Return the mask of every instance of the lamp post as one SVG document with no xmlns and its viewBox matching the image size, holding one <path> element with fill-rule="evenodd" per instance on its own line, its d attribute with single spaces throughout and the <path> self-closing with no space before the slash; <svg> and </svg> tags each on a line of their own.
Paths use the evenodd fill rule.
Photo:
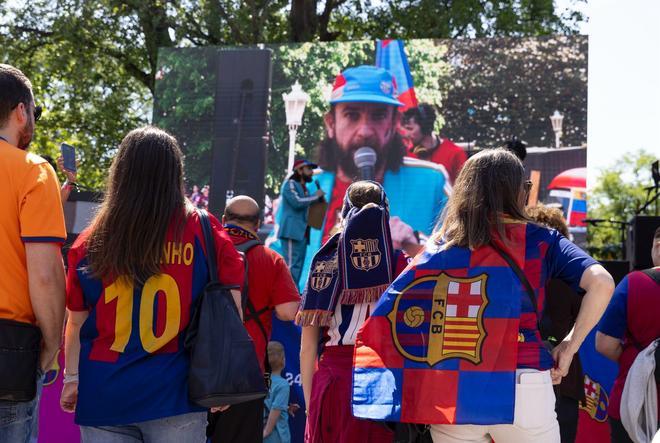
<svg viewBox="0 0 660 443">
<path fill-rule="evenodd" d="M 287 169 L 288 173 L 292 172 L 295 154 L 295 143 L 298 129 L 302 122 L 302 118 L 306 104 L 309 100 L 309 95 L 303 91 L 297 80 L 291 88 L 291 92 L 282 94 L 285 103 L 286 123 L 289 130 L 289 148 L 288 165 Z"/>
<path fill-rule="evenodd" d="M 558 110 L 555 110 L 553 114 L 549 117 L 551 121 L 552 127 L 555 134 L 555 147 L 559 149 L 561 145 L 562 127 L 564 116 L 560 114 Z"/>
</svg>

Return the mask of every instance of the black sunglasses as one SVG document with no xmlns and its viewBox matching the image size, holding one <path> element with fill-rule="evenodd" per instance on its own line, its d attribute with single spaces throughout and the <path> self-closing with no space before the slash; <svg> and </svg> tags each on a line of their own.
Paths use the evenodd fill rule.
<svg viewBox="0 0 660 443">
<path fill-rule="evenodd" d="M 35 106 L 34 113 L 33 111 L 34 120 L 35 122 L 39 121 L 42 115 L 43 111 L 43 110 L 42 106 Z M 16 108 L 20 103 L 24 103 L 22 102 L 18 102 L 12 109 L 11 107 L 12 110 Z M 27 106 L 25 103 L 23 104 Z"/>
</svg>

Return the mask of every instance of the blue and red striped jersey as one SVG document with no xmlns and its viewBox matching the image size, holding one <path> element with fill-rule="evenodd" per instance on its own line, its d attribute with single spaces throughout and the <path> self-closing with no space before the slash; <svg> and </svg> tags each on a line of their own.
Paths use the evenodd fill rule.
<svg viewBox="0 0 660 443">
<path fill-rule="evenodd" d="M 150 278 L 142 285 L 129 283 L 122 279 L 96 279 L 89 273 L 86 246 L 87 230 L 81 234 L 68 253 L 67 308 L 74 311 L 87 311 L 89 315 L 80 331 L 79 389 L 76 411 L 76 423 L 89 426 L 122 425 L 202 410 L 189 401 L 187 384 L 189 357 L 183 346 L 183 341 L 193 308 L 209 279 L 205 247 L 198 215 L 194 212 L 188 219 L 181 235 L 177 237 L 172 226 L 167 235 L 163 253 L 161 273 Z M 210 216 L 216 246 L 219 277 L 223 284 L 240 287 L 243 282 L 244 264 L 218 220 Z"/>
</svg>

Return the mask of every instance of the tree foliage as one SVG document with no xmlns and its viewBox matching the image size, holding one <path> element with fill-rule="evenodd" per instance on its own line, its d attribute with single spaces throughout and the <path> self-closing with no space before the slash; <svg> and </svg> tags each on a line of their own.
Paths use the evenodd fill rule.
<svg viewBox="0 0 660 443">
<path fill-rule="evenodd" d="M 514 135 L 527 142 L 529 146 L 554 146 L 554 135 L 549 117 L 557 109 L 564 115 L 562 146 L 580 146 L 587 141 L 587 36 L 555 36 L 549 37 L 512 39 L 504 38 L 461 40 L 449 41 L 447 55 L 452 71 L 452 83 L 441 111 L 447 123 L 442 133 L 452 139 L 476 141 L 477 146 L 490 147 L 509 139 Z"/>
<path fill-rule="evenodd" d="M 156 79 L 156 100 L 154 104 L 154 123 L 174 134 L 177 138 L 186 156 L 186 177 L 189 184 L 205 185 L 210 183 L 214 115 L 215 103 L 217 63 L 217 48 L 183 48 L 179 49 L 169 48 L 161 50 L 159 62 L 159 69 Z"/>
<path fill-rule="evenodd" d="M 652 205 L 640 212 L 648 196 L 647 188 L 652 185 L 651 164 L 659 158 L 642 150 L 622 156 L 612 166 L 601 171 L 594 188 L 589 192 L 588 209 L 589 218 L 612 220 L 624 222 L 629 222 L 639 211 L 639 215 L 655 215 L 656 206 Z M 590 252 L 596 257 L 604 260 L 621 258 L 621 244 L 619 227 L 615 224 L 604 223 L 588 229 L 588 240 Z"/>
<path fill-rule="evenodd" d="M 402 39 L 425 38 L 435 38 L 452 39 L 470 37 L 489 37 L 502 36 L 515 37 L 573 33 L 577 24 L 584 18 L 576 8 L 560 15 L 556 13 L 553 0 L 513 0 L 493 1 L 471 0 L 452 1 L 422 0 L 388 0 L 381 3 L 380 7 L 368 13 L 364 25 L 366 31 L 377 36 L 379 31 L 386 30 L 389 36 Z M 575 1 L 573 6 L 581 1 Z"/>
<path fill-rule="evenodd" d="M 132 128 L 148 122 L 156 83 L 159 48 L 193 46 L 425 37 L 450 38 L 480 36 L 533 36 L 551 33 L 573 34 L 582 18 L 575 7 L 569 14 L 560 15 L 552 8 L 552 0 L 443 1 L 419 0 L 391 0 L 380 2 L 361 0 L 48 0 L 15 1 L 0 0 L 0 61 L 18 66 L 33 80 L 38 101 L 48 108 L 35 145 L 37 152 L 55 152 L 59 141 L 67 141 L 76 145 L 81 153 L 80 181 L 94 187 L 100 186 L 115 148 L 125 133 Z"/>
</svg>

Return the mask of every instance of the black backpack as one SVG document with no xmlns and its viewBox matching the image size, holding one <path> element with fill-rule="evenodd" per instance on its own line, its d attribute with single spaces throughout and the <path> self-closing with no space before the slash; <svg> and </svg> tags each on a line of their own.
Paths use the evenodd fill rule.
<svg viewBox="0 0 660 443">
<path fill-rule="evenodd" d="M 197 301 L 185 339 L 185 347 L 190 353 L 190 366 L 188 379 L 189 397 L 193 403 L 206 408 L 235 404 L 264 398 L 268 392 L 254 350 L 254 344 L 242 322 L 230 291 L 230 287 L 224 286 L 219 282 L 217 270 L 215 246 L 207 211 L 199 211 L 200 218 L 207 254 L 207 263 L 209 270 L 209 282 Z"/>
</svg>

